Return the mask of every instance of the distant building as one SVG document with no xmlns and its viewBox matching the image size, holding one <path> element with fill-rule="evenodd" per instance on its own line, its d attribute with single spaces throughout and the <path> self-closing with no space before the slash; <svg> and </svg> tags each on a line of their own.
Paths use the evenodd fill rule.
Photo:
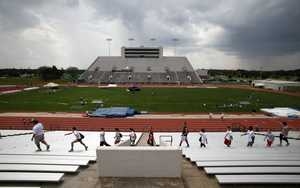
<svg viewBox="0 0 300 188">
<path fill-rule="evenodd" d="M 280 91 L 300 91 L 300 82 L 287 81 L 279 80 L 274 80 L 269 79 L 265 80 L 255 80 L 252 82 L 252 86 L 262 88 L 275 90 Z"/>
<path fill-rule="evenodd" d="M 106 84 L 123 84 L 134 83 L 157 84 L 198 84 L 202 82 L 200 78 L 196 73 L 186 57 L 169 57 L 163 56 L 163 48 L 147 47 L 122 47 L 121 52 L 122 56 L 104 56 L 98 57 L 80 77 L 79 81 L 87 83 Z"/>
</svg>

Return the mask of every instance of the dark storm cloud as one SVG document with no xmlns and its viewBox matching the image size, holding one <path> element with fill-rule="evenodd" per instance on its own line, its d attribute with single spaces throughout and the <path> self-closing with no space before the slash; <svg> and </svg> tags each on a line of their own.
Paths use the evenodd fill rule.
<svg viewBox="0 0 300 188">
<path fill-rule="evenodd" d="M 50 0 L 52 1 L 46 0 L 1 0 L 0 3 L 0 30 L 5 31 L 11 32 L 12 31 L 21 31 L 27 28 L 31 28 L 39 24 L 40 24 L 40 22 L 39 18 L 35 15 L 34 14 L 35 12 L 39 13 L 41 7 L 53 4 L 58 4 L 62 6 L 73 8 L 73 7 L 77 7 L 79 4 L 79 0 Z"/>
<path fill-rule="evenodd" d="M 208 22 L 222 27 L 225 32 L 223 37 L 209 46 L 231 53 L 243 56 L 262 56 L 283 55 L 300 51 L 300 0 L 273 0 L 217 1 L 158 1 L 141 1 L 137 0 L 125 1 L 112 0 L 108 1 L 104 0 L 101 1 L 95 1 L 94 4 L 97 8 L 98 13 L 105 18 L 114 19 L 120 19 L 129 30 L 140 40 L 144 37 L 149 37 L 156 34 L 160 37 L 160 41 L 165 45 L 173 45 L 172 38 L 180 38 L 180 45 L 189 45 L 194 46 L 197 39 L 191 25 L 202 27 L 201 22 Z M 149 16 L 158 18 L 153 22 L 147 22 Z M 162 25 L 156 24 L 161 22 Z M 146 24 L 152 24 L 147 26 Z"/>
<path fill-rule="evenodd" d="M 17 31 L 25 28 L 29 28 L 39 24 L 39 19 L 30 12 L 31 6 L 35 6 L 35 3 L 37 3 L 40 1 L 18 1 L 10 0 L 12 1 L 7 0 L 4 0 L 0 1 L 0 30 L 5 31 Z"/>
<path fill-rule="evenodd" d="M 0 0 L 0 62 L 2 67 L 9 66 L 18 67 L 22 62 L 25 67 L 29 64 L 37 67 L 41 62 L 56 63 L 63 65 L 67 61 L 81 65 L 83 61 L 87 61 L 85 67 L 90 63 L 86 59 L 105 54 L 106 45 L 100 45 L 93 41 L 103 42 L 108 37 L 113 38 L 112 45 L 112 54 L 119 55 L 121 45 L 150 45 L 163 46 L 170 56 L 176 45 L 176 54 L 194 58 L 196 68 L 200 67 L 202 63 L 209 65 L 213 64 L 221 68 L 233 67 L 242 68 L 263 67 L 267 64 L 271 69 L 286 68 L 280 63 L 286 61 L 289 67 L 300 68 L 300 23 L 300 0 L 206 0 L 202 1 L 196 0 L 101 0 Z M 133 38 L 136 40 L 130 43 L 127 38 Z M 174 42 L 174 37 L 179 40 Z M 82 47 L 88 45 L 88 49 Z M 84 49 L 86 54 L 81 53 Z"/>
<path fill-rule="evenodd" d="M 282 1 L 273 0 L 269 1 L 257 1 L 257 3 L 252 4 L 242 7 L 236 5 L 236 9 L 240 8 L 243 10 L 232 10 L 226 15 L 225 13 L 222 17 L 211 19 L 226 29 L 226 34 L 224 37 L 223 43 L 219 43 L 217 47 L 226 51 L 232 51 L 244 56 L 250 57 L 255 56 L 278 56 L 298 52 L 300 51 L 300 26 L 299 22 L 300 18 L 300 1 L 296 0 Z"/>
<path fill-rule="evenodd" d="M 168 46 L 173 44 L 171 39 L 176 38 L 181 38 L 179 43 L 184 44 L 189 43 L 190 37 L 186 36 L 186 32 L 179 32 L 185 28 L 188 29 L 190 28 L 189 18 L 191 13 L 184 7 L 180 6 L 176 6 L 173 1 L 160 1 L 158 4 L 153 1 L 145 0 L 146 1 L 134 0 L 127 1 L 111 0 L 109 1 L 103 0 L 101 1 L 93 1 L 92 5 L 95 7 L 97 12 L 96 19 L 102 19 L 107 20 L 118 19 L 128 28 L 129 32 L 136 41 L 140 41 L 140 43 L 146 42 L 151 38 L 155 38 L 159 41 L 160 45 Z"/>
</svg>

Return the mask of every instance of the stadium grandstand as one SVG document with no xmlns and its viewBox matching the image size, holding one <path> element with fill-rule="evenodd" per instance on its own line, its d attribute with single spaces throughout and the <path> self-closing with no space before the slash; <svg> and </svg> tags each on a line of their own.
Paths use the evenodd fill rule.
<svg viewBox="0 0 300 188">
<path fill-rule="evenodd" d="M 154 47 L 121 47 L 121 56 L 99 56 L 80 77 L 79 81 L 84 83 L 97 84 L 128 84 L 132 83 L 147 84 L 199 84 L 202 82 L 200 78 L 196 73 L 186 57 L 171 57 L 163 56 L 163 47 L 156 48 Z"/>
</svg>

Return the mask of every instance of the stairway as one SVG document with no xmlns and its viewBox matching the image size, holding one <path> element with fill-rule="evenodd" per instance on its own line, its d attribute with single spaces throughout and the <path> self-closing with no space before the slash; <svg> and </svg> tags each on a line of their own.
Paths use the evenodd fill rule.
<svg viewBox="0 0 300 188">
<path fill-rule="evenodd" d="M 149 138 L 149 133 L 148 132 L 144 132 L 144 134 L 143 132 L 137 144 L 137 146 L 150 146 L 147 144 L 148 136 Z M 154 140 L 154 142 L 154 147 L 156 144 Z"/>
</svg>

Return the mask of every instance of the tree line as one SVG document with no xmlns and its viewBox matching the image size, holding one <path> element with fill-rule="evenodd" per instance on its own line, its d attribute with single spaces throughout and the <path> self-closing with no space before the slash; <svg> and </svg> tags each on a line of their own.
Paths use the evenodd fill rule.
<svg viewBox="0 0 300 188">
<path fill-rule="evenodd" d="M 84 71 L 85 70 L 81 70 L 76 67 L 70 67 L 66 69 L 59 69 L 55 66 L 50 67 L 48 66 L 43 66 L 36 69 L 18 69 L 14 68 L 6 69 L 0 69 L 0 77 L 38 77 L 42 80 L 47 81 L 53 80 L 62 79 L 75 82 Z"/>
<path fill-rule="evenodd" d="M 42 80 L 47 81 L 61 79 L 69 81 L 75 82 L 84 71 L 79 69 L 76 67 L 70 67 L 66 69 L 59 69 L 55 66 L 50 67 L 48 66 L 43 66 L 36 69 L 18 69 L 14 68 L 6 69 L 0 69 L 0 77 L 38 77 Z M 266 71 L 244 70 L 224 70 L 210 69 L 208 71 L 208 75 L 213 77 L 222 75 L 230 78 L 253 79 L 265 79 L 269 78 L 280 79 L 300 81 L 300 69 L 292 70 L 288 70 Z"/>
<path fill-rule="evenodd" d="M 211 76 L 216 76 L 223 75 L 228 77 L 229 78 L 235 78 L 254 79 L 265 79 L 269 78 L 280 79 L 291 80 L 300 81 L 300 69 L 292 70 L 286 70 L 266 71 L 246 70 L 221 70 L 211 69 L 209 70 L 208 71 L 208 75 Z"/>
</svg>

